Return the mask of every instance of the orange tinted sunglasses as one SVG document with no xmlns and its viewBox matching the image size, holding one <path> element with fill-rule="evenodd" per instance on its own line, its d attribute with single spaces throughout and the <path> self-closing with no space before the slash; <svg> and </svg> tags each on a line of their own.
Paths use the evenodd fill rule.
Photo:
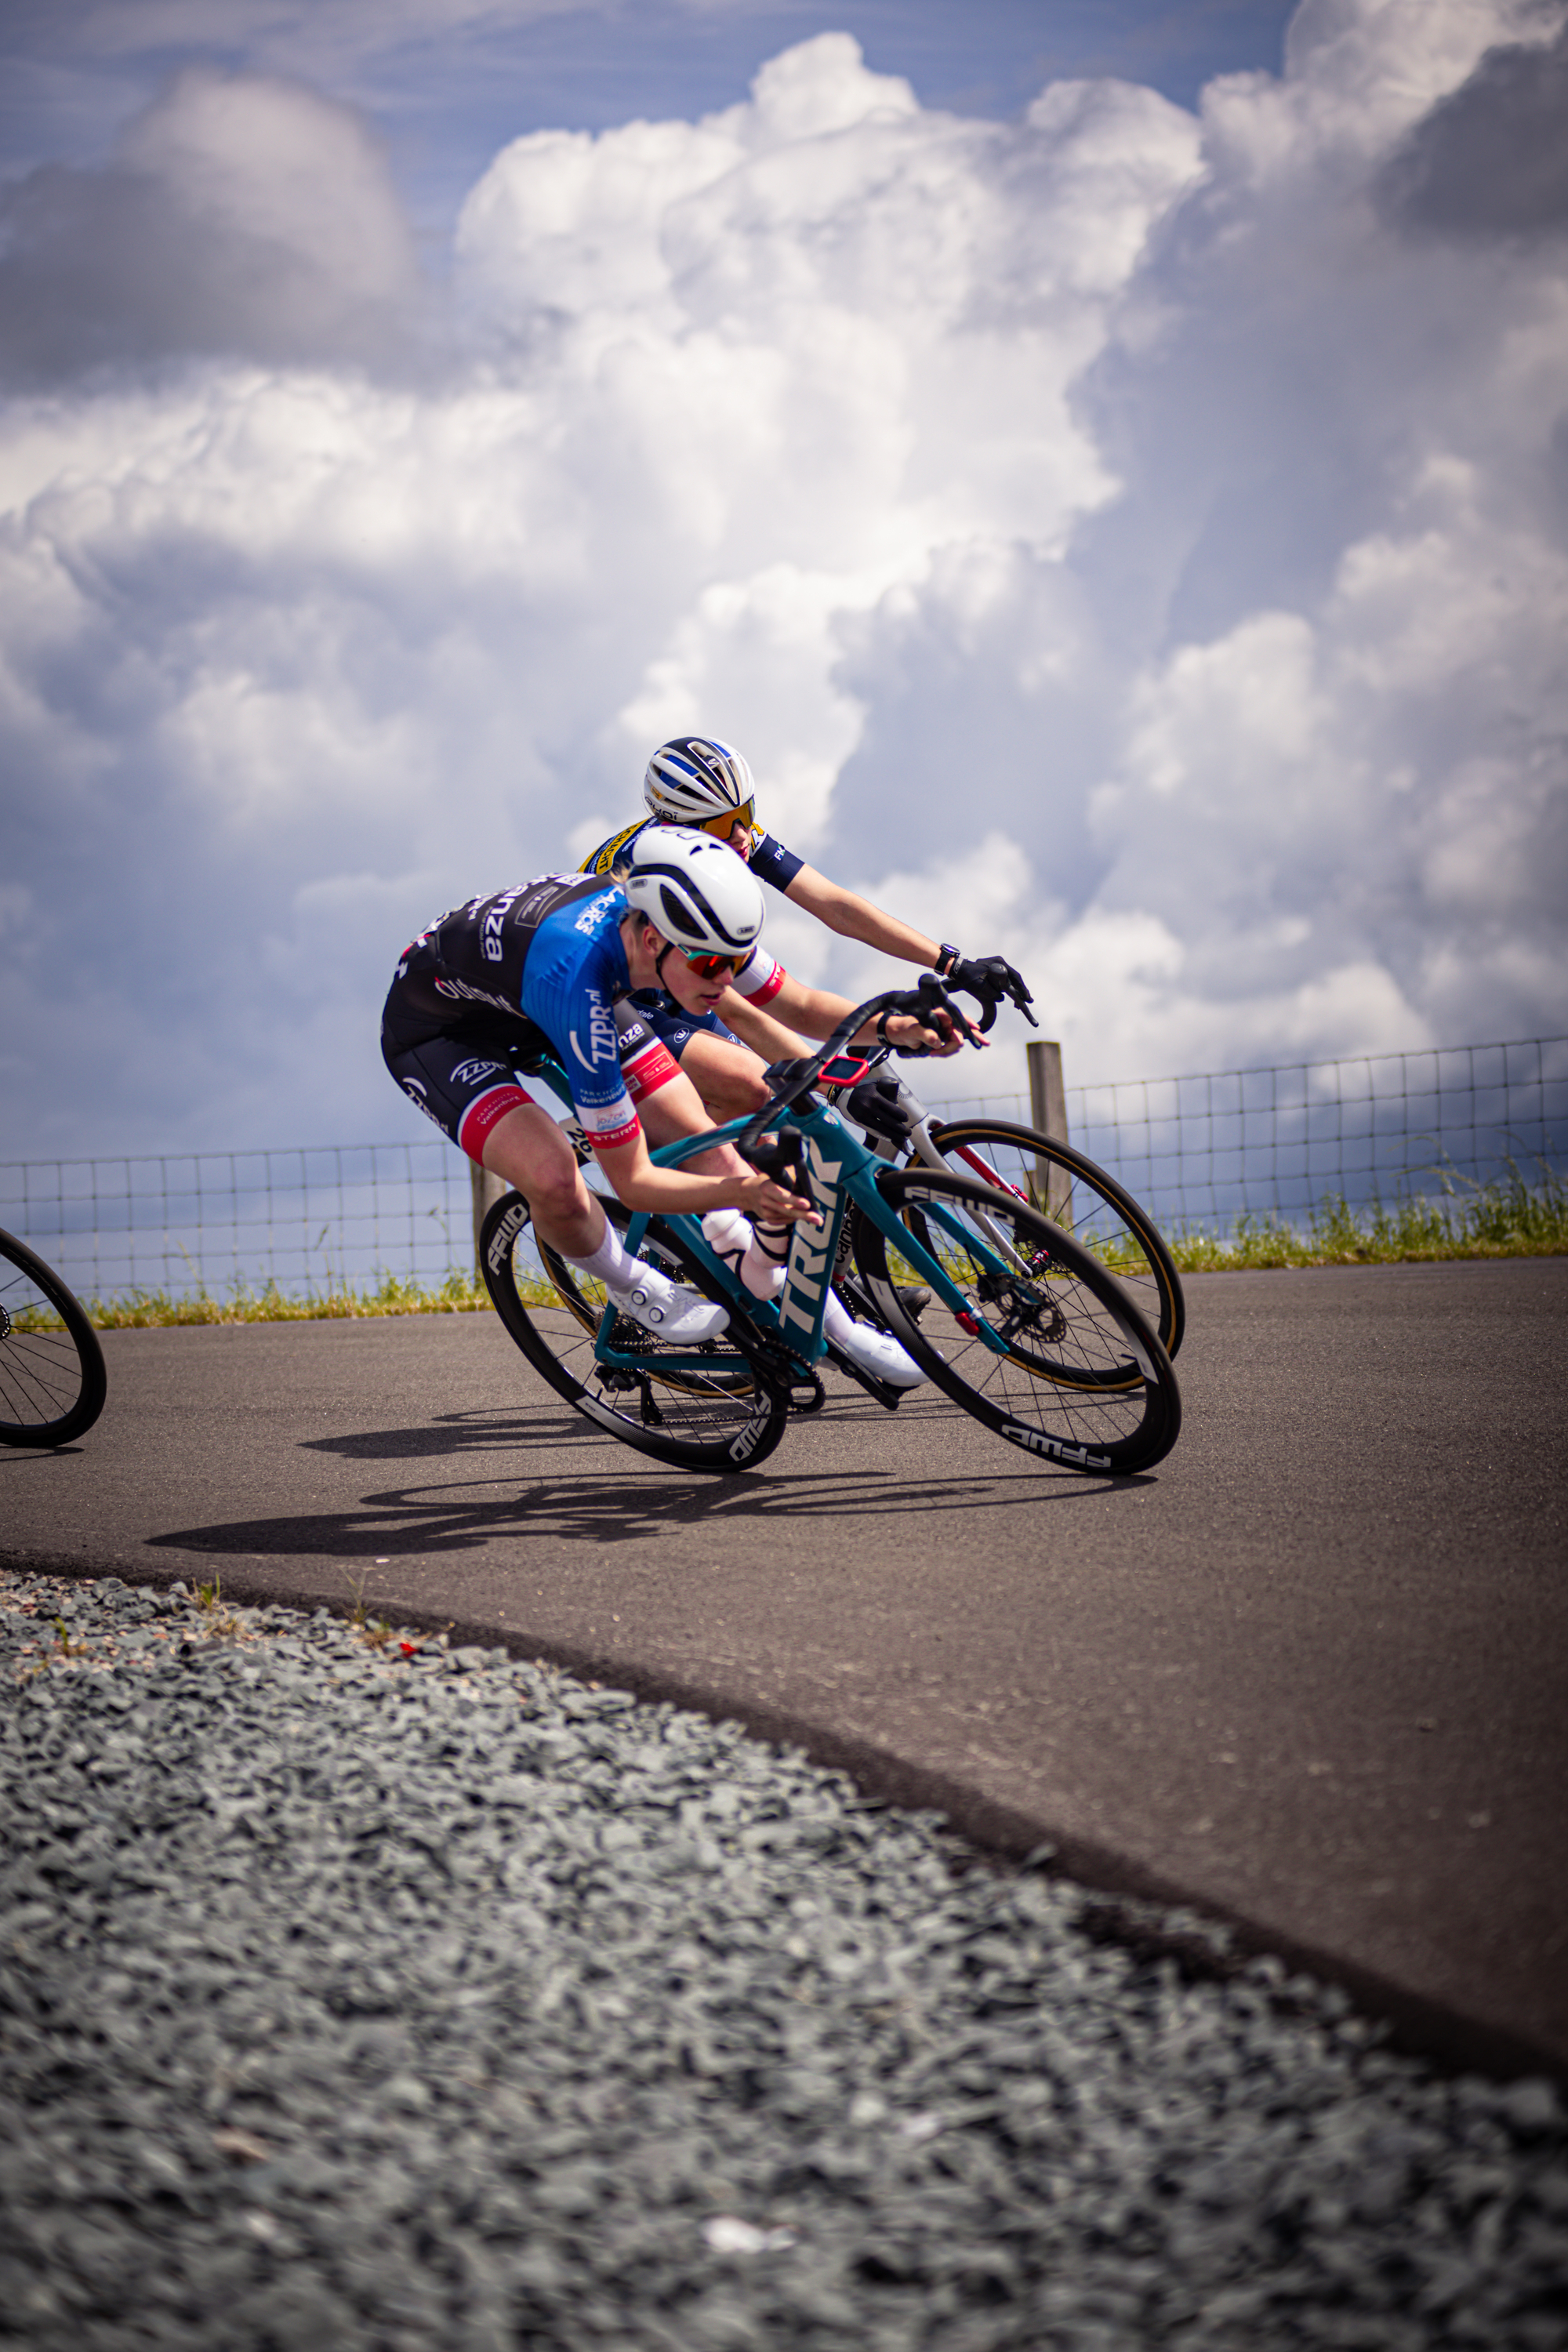
<svg viewBox="0 0 1568 2352">
<path fill-rule="evenodd" d="M 701 823 L 700 829 L 727 842 L 737 822 L 743 824 L 749 833 L 753 830 L 754 803 L 754 797 L 738 807 L 725 812 Z"/>
</svg>

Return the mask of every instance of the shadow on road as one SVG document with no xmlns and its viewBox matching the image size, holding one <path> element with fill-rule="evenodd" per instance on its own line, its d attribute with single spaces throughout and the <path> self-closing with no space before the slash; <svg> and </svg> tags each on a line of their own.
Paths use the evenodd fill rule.
<svg viewBox="0 0 1568 2352">
<path fill-rule="evenodd" d="M 603 1444 L 603 1438 L 586 1424 L 549 1412 L 523 1420 L 513 1412 L 474 1409 L 445 1414 L 410 1428 L 350 1433 L 300 1442 L 300 1449 L 360 1461 L 405 1461 L 430 1459 L 544 1444 L 560 1444 L 580 1435 L 586 1444 Z"/>
<path fill-rule="evenodd" d="M 604 1433 L 582 1416 L 552 1408 L 526 1417 L 515 1411 L 477 1408 L 436 1416 L 433 1420 L 410 1428 L 355 1433 L 300 1442 L 301 1449 L 362 1461 L 432 1459 L 476 1452 L 578 1444 L 603 1452 L 608 1444 Z M 864 1397 L 833 1398 L 830 1408 L 835 1423 L 887 1417 L 885 1409 Z M 808 1425 L 816 1416 L 801 1415 L 802 1425 Z"/>
<path fill-rule="evenodd" d="M 255 1518 L 171 1531 L 148 1538 L 150 1548 L 258 1557 L 392 1558 L 468 1551 L 542 1537 L 606 1547 L 673 1527 L 726 1527 L 773 1519 L 851 1518 L 945 1512 L 972 1507 L 977 1496 L 974 1477 L 913 1479 L 860 1472 L 852 1482 L 833 1475 L 742 1474 L 689 1478 L 651 1465 L 644 1477 L 616 1480 L 598 1469 L 584 1476 L 532 1481 L 498 1494 L 496 1480 L 388 1490 L 363 1496 L 357 1510 Z M 984 1500 L 989 1510 L 1089 1499 L 1142 1481 L 1085 1481 L 1076 1475 L 1032 1467 L 986 1479 Z"/>
</svg>

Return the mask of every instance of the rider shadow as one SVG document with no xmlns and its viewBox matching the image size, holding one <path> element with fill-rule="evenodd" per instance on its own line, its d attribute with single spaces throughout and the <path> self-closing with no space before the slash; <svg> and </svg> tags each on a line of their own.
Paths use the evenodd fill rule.
<svg viewBox="0 0 1568 2352">
<path fill-rule="evenodd" d="M 361 1461 L 410 1461 L 481 1454 L 503 1449 L 510 1452 L 536 1444 L 558 1444 L 563 1433 L 560 1413 L 548 1409 L 524 1419 L 513 1410 L 476 1409 L 437 1415 L 434 1420 L 409 1428 L 353 1433 L 300 1442 L 300 1449 Z M 584 1433 L 592 1441 L 597 1433 Z"/>
</svg>

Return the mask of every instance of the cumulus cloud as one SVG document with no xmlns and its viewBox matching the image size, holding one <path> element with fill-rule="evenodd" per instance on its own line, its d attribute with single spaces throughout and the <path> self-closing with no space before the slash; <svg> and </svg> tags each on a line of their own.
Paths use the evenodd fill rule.
<svg viewBox="0 0 1568 2352">
<path fill-rule="evenodd" d="M 388 969 L 408 932 L 470 890 L 565 863 L 632 814 L 650 744 L 689 725 L 730 733 L 752 757 L 773 829 L 821 866 L 940 936 L 1019 961 L 1080 1080 L 1568 1027 L 1561 911 L 1568 897 L 1568 432 L 1560 376 L 1568 296 L 1536 100 L 1561 70 L 1563 9 L 1525 0 L 1305 0 L 1285 71 L 1212 83 L 1196 115 L 1123 82 L 1056 83 L 1010 125 L 933 113 L 834 34 L 774 58 L 743 103 L 703 120 L 521 138 L 499 153 L 464 207 L 453 255 L 458 323 L 437 377 L 367 373 L 352 296 L 387 320 L 409 295 L 412 262 L 370 142 L 342 110 L 273 83 L 211 76 L 171 91 L 67 226 L 12 228 L 0 304 L 30 270 L 36 338 L 0 426 L 0 718 L 9 808 L 0 919 L 8 977 L 0 1084 L 34 1150 L 400 1132 L 373 1036 Z M 196 265 L 172 292 L 133 284 L 89 351 L 87 214 L 151 180 L 205 252 L 271 256 L 229 324 Z M 770 933 L 805 976 L 868 992 L 889 970 L 784 909 Z M 1453 215 L 1466 155 L 1511 141 L 1520 172 L 1501 213 Z M 953 1088 L 1021 1084 L 1018 1028 Z"/>
<path fill-rule="evenodd" d="M 363 123 L 345 109 L 288 81 L 192 68 L 132 124 L 112 163 L 99 172 L 45 165 L 0 194 L 0 370 L 11 384 L 66 382 L 88 371 L 216 353 L 283 364 L 385 359 L 408 332 L 419 287 L 414 247 L 383 154 Z"/>
<path fill-rule="evenodd" d="M 1568 26 L 1550 44 L 1503 44 L 1487 51 L 1465 82 L 1423 118 L 1382 173 L 1382 192 L 1393 219 L 1412 229 L 1484 239 L 1568 230 Z"/>
</svg>

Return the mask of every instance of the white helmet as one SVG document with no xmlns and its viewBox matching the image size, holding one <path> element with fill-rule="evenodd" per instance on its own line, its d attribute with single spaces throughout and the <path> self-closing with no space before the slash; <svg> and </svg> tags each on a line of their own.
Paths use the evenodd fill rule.
<svg viewBox="0 0 1568 2352">
<path fill-rule="evenodd" d="M 666 824 L 700 825 L 717 816 L 746 811 L 754 803 L 755 786 L 748 763 L 742 754 L 714 739 L 694 738 L 673 739 L 655 751 L 645 774 L 643 789 L 646 804 L 656 818 Z"/>
<path fill-rule="evenodd" d="M 678 948 L 696 952 L 740 958 L 747 953 L 762 931 L 763 914 L 763 890 L 743 859 L 721 841 L 691 827 L 647 825 L 632 836 L 614 871 L 631 907 Z"/>
</svg>

